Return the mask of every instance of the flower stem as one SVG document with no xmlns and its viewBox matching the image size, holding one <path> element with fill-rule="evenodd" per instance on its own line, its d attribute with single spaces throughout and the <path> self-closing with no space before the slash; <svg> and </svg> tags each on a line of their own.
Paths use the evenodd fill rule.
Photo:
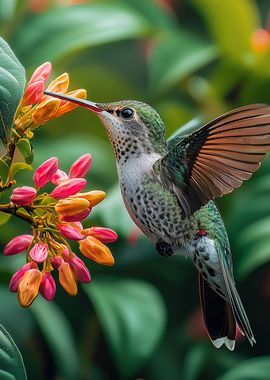
<svg viewBox="0 0 270 380">
<path fill-rule="evenodd" d="M 32 217 L 28 214 L 22 213 L 19 209 L 18 211 L 17 207 L 9 203 L 10 204 L 0 204 L 0 211 L 5 213 L 13 215 L 29 223 L 34 226 L 36 225 L 36 223 Z"/>
</svg>

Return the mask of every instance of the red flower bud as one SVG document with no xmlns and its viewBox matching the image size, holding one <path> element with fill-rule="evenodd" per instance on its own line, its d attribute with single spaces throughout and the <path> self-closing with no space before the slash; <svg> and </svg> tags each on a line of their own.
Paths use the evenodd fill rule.
<svg viewBox="0 0 270 380">
<path fill-rule="evenodd" d="M 50 272 L 45 272 L 43 275 L 40 286 L 39 290 L 42 295 L 47 301 L 51 301 L 54 297 L 56 290 L 56 285 L 54 280 Z"/>
<path fill-rule="evenodd" d="M 69 171 L 69 176 L 70 178 L 79 177 L 84 177 L 88 171 L 90 167 L 92 160 L 92 156 L 89 154 L 85 154 L 77 159 L 71 166 L 70 170 Z"/>
<path fill-rule="evenodd" d="M 10 256 L 8 255 L 13 255 L 22 252 L 27 249 L 30 245 L 32 241 L 33 237 L 32 235 L 20 235 L 15 237 L 5 246 L 4 250 L 4 254 Z"/>
<path fill-rule="evenodd" d="M 29 253 L 30 256 L 35 262 L 40 263 L 44 261 L 47 257 L 48 253 L 48 245 L 43 243 L 36 243 L 31 249 Z"/>
<path fill-rule="evenodd" d="M 61 220 L 67 222 L 72 222 L 81 221 L 87 218 L 91 211 L 91 209 L 89 208 L 87 208 L 82 211 L 78 213 L 73 215 L 69 215 L 61 216 Z"/>
<path fill-rule="evenodd" d="M 33 179 L 37 187 L 41 187 L 45 185 L 47 182 L 51 181 L 58 168 L 58 159 L 55 157 L 53 157 L 47 160 L 37 168 L 34 174 Z"/>
<path fill-rule="evenodd" d="M 79 229 L 72 226 L 68 224 L 60 224 L 59 223 L 58 228 L 62 235 L 69 239 L 74 240 L 81 240 L 83 237 L 83 235 L 81 234 Z"/>
<path fill-rule="evenodd" d="M 116 239 L 117 241 L 118 236 L 115 231 L 112 230 L 112 229 L 100 227 L 90 227 L 92 228 L 88 228 L 82 231 L 83 234 L 87 236 L 92 236 L 94 237 L 103 243 L 107 243 L 114 242 Z"/>
<path fill-rule="evenodd" d="M 81 178 L 73 178 L 65 181 L 61 183 L 51 192 L 50 196 L 56 199 L 63 199 L 75 194 L 84 188 L 87 182 L 85 179 Z"/>
<path fill-rule="evenodd" d="M 35 188 L 28 186 L 21 186 L 23 187 L 18 187 L 14 189 L 10 198 L 12 202 L 18 205 L 26 205 L 31 204 L 34 199 L 35 199 L 37 192 Z"/>
<path fill-rule="evenodd" d="M 58 185 L 62 182 L 68 179 L 69 179 L 68 175 L 63 171 L 59 169 L 58 169 L 54 175 L 52 179 L 52 183 L 57 186 Z"/>
</svg>

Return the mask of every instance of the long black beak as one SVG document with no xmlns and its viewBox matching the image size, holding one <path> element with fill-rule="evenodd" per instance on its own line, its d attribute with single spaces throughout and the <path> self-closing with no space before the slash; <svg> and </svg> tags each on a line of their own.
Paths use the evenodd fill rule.
<svg viewBox="0 0 270 380">
<path fill-rule="evenodd" d="M 95 103 L 84 99 L 76 98 L 60 93 L 56 93 L 49 91 L 45 90 L 44 93 L 45 94 L 59 99 L 68 101 L 87 108 L 97 113 L 100 113 L 104 111 Z"/>
</svg>

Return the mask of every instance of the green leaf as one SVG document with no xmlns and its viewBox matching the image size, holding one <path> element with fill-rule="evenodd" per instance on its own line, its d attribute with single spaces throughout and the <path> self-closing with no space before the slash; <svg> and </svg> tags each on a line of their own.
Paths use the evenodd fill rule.
<svg viewBox="0 0 270 380">
<path fill-rule="evenodd" d="M 27 139 L 24 138 L 20 139 L 16 145 L 22 154 L 27 164 L 31 164 L 33 161 L 33 150 L 30 141 Z"/>
<path fill-rule="evenodd" d="M 21 354 L 18 349 L 15 343 L 9 334 L 1 324 L 0 327 L 0 376 L 1 380 L 23 380 L 27 378 L 23 361 Z"/>
<path fill-rule="evenodd" d="M 32 166 L 27 164 L 23 162 L 17 162 L 11 165 L 13 166 L 11 168 L 12 172 L 12 176 L 14 177 L 16 173 L 22 170 L 27 170 L 31 171 L 33 170 Z"/>
<path fill-rule="evenodd" d="M 238 365 L 236 365 L 228 371 L 223 375 L 218 378 L 218 380 L 255 380 L 253 379 L 260 380 L 268 380 L 270 371 L 270 359 L 269 355 L 264 357 L 259 357 L 241 361 Z"/>
<path fill-rule="evenodd" d="M 106 338 L 119 371 L 124 376 L 129 377 L 142 367 L 152 354 L 161 337 L 164 332 L 166 317 L 165 308 L 161 297 L 156 288 L 149 284 L 138 280 L 114 278 L 96 278 L 91 285 L 84 286 L 84 290 L 88 294 L 92 301 L 101 324 Z"/>
<path fill-rule="evenodd" d="M 69 323 L 65 316 L 55 303 L 50 303 L 40 298 L 31 305 L 31 309 L 41 329 L 53 355 L 56 364 L 63 379 L 72 380 L 78 378 L 78 358 L 74 341 Z"/>
<path fill-rule="evenodd" d="M 27 18 L 26 22 L 21 27 L 17 26 L 15 35 L 13 39 L 13 44 L 16 48 L 17 53 L 26 65 L 35 65 L 46 60 L 55 60 L 63 57 L 68 53 L 88 47 L 120 40 L 139 37 L 149 33 L 149 25 L 139 13 L 122 3 L 98 2 L 91 2 L 91 4 L 85 4 L 73 6 L 55 8 L 50 11 L 36 14 L 31 18 Z M 49 34 L 52 38 L 47 38 Z"/>
<path fill-rule="evenodd" d="M 192 0 L 194 5 L 202 14 L 212 35 L 216 41 L 220 50 L 232 60 L 242 60 L 247 57 L 246 53 L 250 52 L 250 42 L 251 34 L 259 27 L 258 10 L 255 2 L 251 0 L 233 0 L 219 1 L 217 6 L 217 0 Z"/>
<path fill-rule="evenodd" d="M 208 41 L 198 36 L 191 34 L 188 30 L 184 30 L 177 32 L 164 34 L 156 44 L 152 52 L 149 62 L 149 68 L 150 86 L 153 91 L 159 91 L 167 89 L 175 84 L 183 78 L 213 61 L 217 56 L 216 48 Z"/>
<path fill-rule="evenodd" d="M 13 119 L 24 89 L 25 83 L 25 72 L 23 67 L 20 63 L 7 43 L 0 37 L 0 104 L 0 138 L 6 145 L 9 140 L 13 123 Z"/>
<path fill-rule="evenodd" d="M 1 226 L 8 222 L 12 215 L 10 214 L 5 213 L 0 211 L 0 226 Z"/>
</svg>

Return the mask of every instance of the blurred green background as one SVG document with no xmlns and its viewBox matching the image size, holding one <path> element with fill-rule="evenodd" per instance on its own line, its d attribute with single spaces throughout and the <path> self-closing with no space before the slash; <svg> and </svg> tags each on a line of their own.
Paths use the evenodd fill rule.
<svg viewBox="0 0 270 380">
<path fill-rule="evenodd" d="M 23 263 L 23 257 L 0 257 L 0 321 L 9 331 L 22 353 L 29 379 L 86 380 L 133 379 L 207 380 L 270 379 L 270 200 L 270 157 L 266 158 L 260 170 L 237 191 L 217 201 L 230 237 L 234 262 L 236 282 L 257 340 L 255 347 L 251 348 L 245 339 L 239 338 L 234 352 L 215 349 L 207 338 L 200 314 L 196 272 L 191 262 L 181 257 L 160 258 L 154 248 L 143 236 L 136 237 L 136 231 L 124 208 L 119 194 L 114 157 L 103 127 L 93 114 L 84 109 L 78 109 L 50 122 L 36 134 L 33 144 L 35 150 L 36 166 L 50 156 L 58 155 L 62 169 L 67 169 L 74 159 L 87 152 L 93 153 L 93 164 L 88 176 L 89 188 L 105 190 L 108 194 L 107 199 L 87 219 L 87 225 L 101 225 L 115 229 L 119 234 L 119 241 L 110 246 L 117 262 L 113 268 L 89 265 L 93 282 L 81 288 L 77 297 L 71 298 L 58 286 L 55 302 L 50 303 L 38 298 L 28 311 L 18 307 L 15 294 L 10 294 L 7 287 L 11 274 Z M 135 99 L 148 102 L 160 112 L 167 126 L 168 135 L 191 119 L 199 116 L 207 120 L 227 110 L 253 102 L 270 102 L 270 41 L 268 11 L 270 4 L 268 0 L 124 0 L 120 1 L 22 0 L 0 0 L 0 33 L 8 42 L 26 69 L 28 78 L 38 65 L 48 60 L 53 63 L 54 77 L 65 71 L 70 73 L 72 90 L 81 87 L 88 89 L 88 99 L 104 102 L 122 99 Z M 14 235 L 28 231 L 26 224 L 13 220 L 0 228 L 1 248 Z M 20 182 L 26 184 L 24 172 Z"/>
</svg>

